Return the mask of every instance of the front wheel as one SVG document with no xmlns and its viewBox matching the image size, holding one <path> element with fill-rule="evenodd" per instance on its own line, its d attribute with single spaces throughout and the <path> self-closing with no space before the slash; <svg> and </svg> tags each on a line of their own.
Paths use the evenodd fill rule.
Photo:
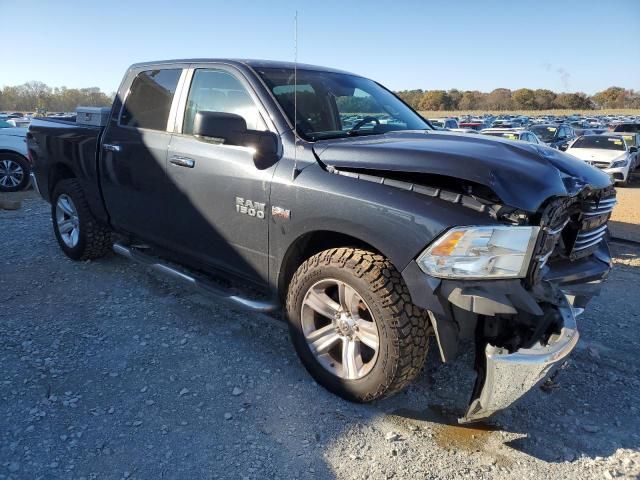
<svg viewBox="0 0 640 480">
<path fill-rule="evenodd" d="M 83 190 L 76 179 L 67 179 L 59 182 L 55 187 L 52 199 L 51 215 L 56 238 L 63 252 L 69 257 L 75 260 L 83 260 L 100 258 L 108 252 L 112 245 L 111 231 L 95 219 L 89 208 Z"/>
<path fill-rule="evenodd" d="M 425 361 L 428 346 L 427 337 L 428 321 L 424 311 L 413 305 L 407 288 L 400 274 L 388 260 L 378 254 L 358 249 L 340 248 L 327 250 L 314 255 L 300 266 L 290 282 L 286 307 L 292 341 L 303 364 L 318 383 L 339 396 L 352 401 L 365 402 L 391 395 L 402 389 L 418 375 Z"/>
</svg>

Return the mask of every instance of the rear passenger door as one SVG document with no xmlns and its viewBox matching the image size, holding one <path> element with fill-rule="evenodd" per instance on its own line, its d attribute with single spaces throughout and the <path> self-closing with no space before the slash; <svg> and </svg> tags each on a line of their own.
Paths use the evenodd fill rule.
<svg viewBox="0 0 640 480">
<path fill-rule="evenodd" d="M 252 148 L 207 142 L 192 135 L 195 115 L 199 111 L 211 111 L 237 114 L 243 116 L 250 130 L 267 130 L 267 116 L 248 82 L 234 69 L 225 66 L 195 65 L 188 74 L 178 112 L 174 134 L 168 149 L 167 172 L 172 188 L 168 203 L 168 237 L 172 243 L 172 249 L 183 253 L 202 268 L 224 269 L 242 277 L 264 283 L 267 277 L 268 259 L 268 229 L 270 214 L 269 198 L 271 181 L 275 167 L 259 171 L 254 164 Z"/>
<path fill-rule="evenodd" d="M 175 97 L 185 70 L 178 66 L 169 68 L 152 68 L 132 70 L 123 85 L 131 85 L 127 90 L 119 92 L 113 115 L 103 137 L 100 167 L 103 196 L 113 226 L 148 241 L 163 245 L 166 226 L 166 198 L 170 187 L 166 174 L 166 154 L 171 135 L 169 126 L 173 119 L 172 106 L 178 101 Z"/>
</svg>

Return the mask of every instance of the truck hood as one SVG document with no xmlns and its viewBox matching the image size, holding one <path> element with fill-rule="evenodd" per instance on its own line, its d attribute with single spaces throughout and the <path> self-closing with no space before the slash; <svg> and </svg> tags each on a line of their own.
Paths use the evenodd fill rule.
<svg viewBox="0 0 640 480">
<path fill-rule="evenodd" d="M 504 204 L 529 212 L 535 212 L 547 198 L 554 196 L 572 196 L 585 188 L 601 189 L 611 184 L 609 177 L 598 169 L 562 152 L 543 146 L 491 137 L 432 131 L 404 131 L 377 136 L 318 141 L 314 145 L 314 151 L 321 162 L 336 169 L 366 173 L 370 171 L 380 171 L 437 175 L 464 180 L 485 186 L 493 191 Z"/>
</svg>

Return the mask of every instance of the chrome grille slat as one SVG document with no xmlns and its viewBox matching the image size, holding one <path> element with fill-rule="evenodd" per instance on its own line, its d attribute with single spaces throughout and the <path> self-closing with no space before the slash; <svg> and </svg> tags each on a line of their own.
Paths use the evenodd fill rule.
<svg viewBox="0 0 640 480">
<path fill-rule="evenodd" d="M 606 224 L 593 230 L 586 231 L 582 231 L 577 235 L 576 243 L 584 242 L 584 241 L 592 239 L 595 236 L 603 236 L 607 228 Z"/>
<path fill-rule="evenodd" d="M 599 237 L 590 243 L 583 245 L 578 246 L 574 246 L 573 251 L 574 252 L 584 250 L 595 245 L 596 245 L 602 241 L 602 237 Z"/>
</svg>

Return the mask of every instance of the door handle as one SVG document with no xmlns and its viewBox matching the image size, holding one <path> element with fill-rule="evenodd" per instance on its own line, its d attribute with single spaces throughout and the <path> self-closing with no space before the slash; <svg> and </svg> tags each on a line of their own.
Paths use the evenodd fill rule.
<svg viewBox="0 0 640 480">
<path fill-rule="evenodd" d="M 102 147 L 105 150 L 115 152 L 119 152 L 121 151 L 121 147 L 119 145 L 111 144 L 103 144 Z"/>
<path fill-rule="evenodd" d="M 195 160 L 192 159 L 188 157 L 178 156 L 179 155 L 175 155 L 171 157 L 170 158 L 170 163 L 175 164 L 173 165 L 189 168 L 194 168 L 195 164 Z"/>
</svg>

